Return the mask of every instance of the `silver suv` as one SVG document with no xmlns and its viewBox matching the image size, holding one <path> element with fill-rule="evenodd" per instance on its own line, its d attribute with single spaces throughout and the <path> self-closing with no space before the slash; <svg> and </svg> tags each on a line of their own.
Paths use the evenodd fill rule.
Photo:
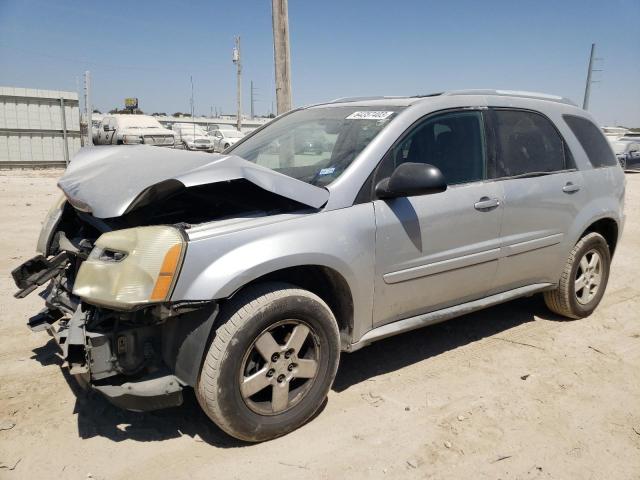
<svg viewBox="0 0 640 480">
<path fill-rule="evenodd" d="M 194 388 L 203 411 L 226 432 L 245 441 L 262 441 L 288 433 L 310 419 L 323 403 L 334 379 L 341 352 L 354 351 L 377 340 L 540 291 L 550 309 L 563 317 L 580 318 L 589 315 L 600 302 L 607 284 L 611 258 L 623 228 L 624 175 L 607 141 L 588 114 L 560 97 L 520 92 L 477 90 L 413 97 L 344 99 L 290 111 L 245 138 L 221 156 L 142 147 L 89 149 L 75 158 L 58 184 L 65 194 L 47 216 L 37 245 L 39 254 L 12 272 L 21 298 L 45 283 L 46 308 L 28 321 L 32 330 L 48 330 L 59 343 L 72 374 L 122 408 L 144 410 L 180 405 L 184 388 Z"/>
</svg>

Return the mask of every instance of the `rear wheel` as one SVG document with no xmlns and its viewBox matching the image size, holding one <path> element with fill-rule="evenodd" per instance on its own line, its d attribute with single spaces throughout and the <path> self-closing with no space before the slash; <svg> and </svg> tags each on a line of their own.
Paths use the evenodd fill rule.
<svg viewBox="0 0 640 480">
<path fill-rule="evenodd" d="M 245 441 L 263 441 L 283 435 L 301 426 L 316 413 L 324 401 L 335 376 L 339 359 L 340 347 L 337 323 L 329 307 L 313 293 L 282 283 L 270 283 L 250 288 L 235 297 L 225 306 L 221 320 L 204 362 L 198 383 L 197 394 L 200 405 L 211 419 L 228 434 Z"/>
<path fill-rule="evenodd" d="M 602 298 L 608 281 L 611 257 L 607 241 L 598 233 L 593 232 L 584 236 L 574 247 L 566 263 L 557 289 L 544 293 L 545 302 L 550 310 L 558 314 L 571 318 L 582 318 L 591 314 L 598 305 Z"/>
</svg>

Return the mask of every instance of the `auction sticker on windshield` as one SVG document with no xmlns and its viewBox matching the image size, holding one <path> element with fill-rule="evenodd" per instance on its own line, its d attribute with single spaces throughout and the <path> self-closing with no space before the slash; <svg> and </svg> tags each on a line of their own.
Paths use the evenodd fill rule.
<svg viewBox="0 0 640 480">
<path fill-rule="evenodd" d="M 366 120 L 381 120 L 386 119 L 396 112 L 390 111 L 356 111 L 345 118 L 349 120 L 353 119 Z"/>
</svg>

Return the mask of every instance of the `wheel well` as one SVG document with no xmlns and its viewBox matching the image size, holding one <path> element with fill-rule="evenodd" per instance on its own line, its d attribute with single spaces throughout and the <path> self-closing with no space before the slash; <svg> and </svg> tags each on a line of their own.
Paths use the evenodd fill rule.
<svg viewBox="0 0 640 480">
<path fill-rule="evenodd" d="M 596 232 L 603 236 L 607 242 L 612 257 L 616 247 L 618 238 L 618 226 L 616 221 L 610 218 L 603 218 L 593 223 L 585 230 L 581 236 L 581 238 L 589 233 Z"/>
<path fill-rule="evenodd" d="M 317 265 L 306 265 L 287 268 L 270 273 L 256 279 L 243 287 L 270 281 L 279 281 L 292 284 L 316 294 L 327 304 L 334 314 L 342 337 L 346 336 L 350 337 L 353 330 L 353 301 L 350 288 L 343 276 L 331 268 Z"/>
</svg>

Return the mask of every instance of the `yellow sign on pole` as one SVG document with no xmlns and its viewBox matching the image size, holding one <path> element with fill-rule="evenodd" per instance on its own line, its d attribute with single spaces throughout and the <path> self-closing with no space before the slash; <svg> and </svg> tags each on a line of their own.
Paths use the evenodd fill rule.
<svg viewBox="0 0 640 480">
<path fill-rule="evenodd" d="M 125 98 L 125 109 L 128 109 L 133 110 L 138 109 L 138 98 Z"/>
</svg>

